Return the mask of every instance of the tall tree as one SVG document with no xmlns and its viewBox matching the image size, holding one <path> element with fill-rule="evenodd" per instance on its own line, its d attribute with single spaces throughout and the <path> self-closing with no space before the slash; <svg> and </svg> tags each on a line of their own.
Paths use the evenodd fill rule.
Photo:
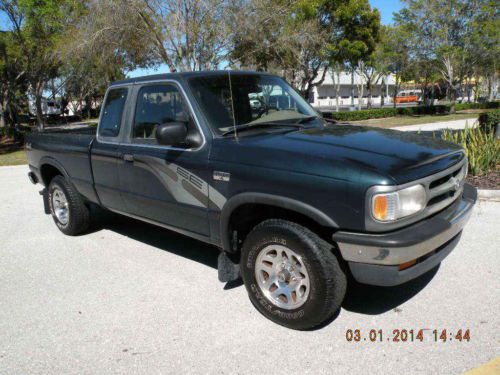
<svg viewBox="0 0 500 375">
<path fill-rule="evenodd" d="M 377 42 L 380 23 L 380 16 L 377 10 L 372 10 L 367 0 L 351 0 L 347 1 L 329 0 L 251 0 L 245 13 L 247 16 L 235 39 L 235 46 L 232 58 L 242 65 L 262 70 L 272 69 L 280 72 L 293 83 L 305 97 L 309 97 L 313 87 L 323 83 L 326 73 L 331 65 L 351 60 L 356 61 L 372 52 Z"/>
<path fill-rule="evenodd" d="M 42 107 L 42 99 L 46 84 L 51 79 L 56 77 L 61 63 L 56 54 L 58 40 L 65 29 L 66 16 L 77 4 L 76 0 L 0 0 L 0 9 L 6 16 L 10 24 L 8 28 L 12 32 L 15 42 L 22 52 L 23 60 L 18 62 L 24 66 L 30 93 L 35 99 L 37 123 L 39 127 L 43 128 L 44 123 Z"/>
<path fill-rule="evenodd" d="M 499 67 L 498 62 L 500 59 L 500 9 L 497 1 L 491 0 L 483 0 L 479 2 L 477 14 L 473 21 L 472 30 L 469 36 L 469 43 L 466 52 L 470 69 L 468 71 L 469 79 L 471 82 L 473 76 L 476 83 L 476 97 L 479 93 L 478 86 L 482 76 L 487 82 L 487 95 L 489 100 L 493 100 L 498 84 Z"/>
<path fill-rule="evenodd" d="M 127 55 L 128 60 L 139 66 L 148 66 L 165 63 L 171 71 L 188 71 L 219 68 L 229 53 L 231 36 L 236 28 L 231 26 L 240 9 L 240 0 L 172 0 L 168 1 L 154 0 L 90 0 L 85 16 L 81 18 L 78 29 L 80 43 L 97 47 L 107 46 Z"/>
<path fill-rule="evenodd" d="M 15 42 L 11 31 L 0 31 L 0 129 L 9 126 L 14 126 L 18 121 L 18 114 L 20 106 L 20 100 L 26 88 L 25 71 L 20 61 L 22 61 L 22 55 L 18 46 Z"/>
<path fill-rule="evenodd" d="M 422 0 L 404 0 L 405 6 L 397 16 L 397 23 L 412 35 L 414 43 L 412 48 L 416 55 L 420 56 L 422 60 L 427 62 L 438 61 L 441 75 L 447 86 L 447 95 L 452 105 L 453 112 L 457 92 L 463 80 L 463 76 L 468 62 L 466 58 L 466 51 L 474 20 L 478 11 L 478 5 L 482 0 L 436 0 L 432 1 Z"/>
</svg>

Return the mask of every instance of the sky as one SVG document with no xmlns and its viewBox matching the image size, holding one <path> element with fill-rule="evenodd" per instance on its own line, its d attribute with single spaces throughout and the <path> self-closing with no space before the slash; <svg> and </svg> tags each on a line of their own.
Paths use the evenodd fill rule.
<svg viewBox="0 0 500 375">
<path fill-rule="evenodd" d="M 403 4 L 398 0 L 369 0 L 372 7 L 379 9 L 381 16 L 381 20 L 382 24 L 391 24 L 393 20 L 392 21 L 392 17 L 393 13 L 398 11 L 402 8 Z"/>
<path fill-rule="evenodd" d="M 383 24 L 392 24 L 392 18 L 393 13 L 398 11 L 402 8 L 402 4 L 400 0 L 369 0 L 372 7 L 379 9 L 381 16 L 381 20 Z M 156 69 L 137 69 L 128 73 L 128 76 L 133 77 L 144 75 L 154 74 L 161 73 L 168 73 L 168 69 L 165 65 L 161 65 Z M 4 15 L 0 12 L 0 30 L 5 29 L 7 24 L 7 20 Z"/>
</svg>

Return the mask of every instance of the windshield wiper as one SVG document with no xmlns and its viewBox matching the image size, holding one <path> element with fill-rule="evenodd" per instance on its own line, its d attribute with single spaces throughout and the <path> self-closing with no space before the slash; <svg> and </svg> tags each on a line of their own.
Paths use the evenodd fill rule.
<svg viewBox="0 0 500 375">
<path fill-rule="evenodd" d="M 309 122 L 313 120 L 318 119 L 318 117 L 316 116 L 308 116 L 303 118 L 301 118 L 298 122 L 297 120 L 296 124 L 303 124 Z"/>
<path fill-rule="evenodd" d="M 250 124 L 252 123 L 246 124 L 238 125 L 222 133 L 221 136 L 225 136 L 236 132 L 239 131 L 249 130 L 260 127 L 267 127 L 271 126 L 278 127 L 287 127 L 304 128 L 304 125 L 303 125 L 299 123 L 288 123 L 268 122 L 258 122 L 260 123 Z"/>
</svg>

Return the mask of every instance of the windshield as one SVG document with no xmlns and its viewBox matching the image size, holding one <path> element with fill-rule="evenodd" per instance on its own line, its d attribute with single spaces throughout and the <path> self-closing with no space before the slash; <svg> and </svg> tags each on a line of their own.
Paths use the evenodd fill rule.
<svg viewBox="0 0 500 375">
<path fill-rule="evenodd" d="M 195 77 L 189 79 L 189 85 L 201 108 L 214 130 L 219 134 L 224 134 L 237 126 L 270 123 L 294 123 L 318 115 L 307 102 L 282 79 L 274 76 L 253 74 L 226 74 Z"/>
</svg>

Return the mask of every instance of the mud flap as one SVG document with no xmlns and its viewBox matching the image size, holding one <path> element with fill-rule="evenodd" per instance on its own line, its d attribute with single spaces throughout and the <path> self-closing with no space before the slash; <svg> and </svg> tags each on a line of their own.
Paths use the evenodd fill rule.
<svg viewBox="0 0 500 375">
<path fill-rule="evenodd" d="M 49 189 L 45 188 L 39 192 L 43 199 L 44 209 L 44 213 L 48 215 L 51 214 L 50 209 L 48 198 L 48 190 Z"/>
<path fill-rule="evenodd" d="M 240 278 L 240 269 L 239 262 L 234 260 L 230 258 L 226 252 L 222 251 L 218 257 L 218 277 L 219 281 L 223 282 L 227 282 L 234 281 Z"/>
</svg>

